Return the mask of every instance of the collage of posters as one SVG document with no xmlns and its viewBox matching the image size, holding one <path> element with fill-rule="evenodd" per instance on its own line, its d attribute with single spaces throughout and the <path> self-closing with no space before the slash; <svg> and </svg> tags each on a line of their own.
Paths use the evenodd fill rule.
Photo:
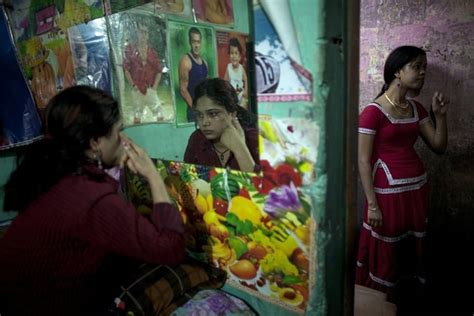
<svg viewBox="0 0 474 316">
<path fill-rule="evenodd" d="M 23 70 L 28 81 L 38 110 L 42 112 L 53 95 L 65 88 L 75 84 L 89 85 L 108 91 L 117 97 L 121 105 L 124 122 L 126 126 L 149 123 L 175 123 L 179 126 L 194 125 L 194 116 L 191 107 L 194 88 L 201 79 L 218 76 L 230 81 L 238 93 L 240 105 L 248 109 L 249 96 L 248 81 L 248 68 L 245 49 L 248 41 L 248 35 L 229 31 L 215 30 L 213 25 L 219 25 L 232 29 L 234 22 L 232 0 L 203 1 L 199 0 L 177 0 L 173 1 L 147 0 L 91 0 L 87 1 L 71 0 L 55 0 L 41 5 L 41 1 L 21 0 L 11 13 L 17 48 L 22 61 Z M 173 20 L 173 16 L 181 17 Z M 191 23 L 196 18 L 198 22 Z"/>
</svg>

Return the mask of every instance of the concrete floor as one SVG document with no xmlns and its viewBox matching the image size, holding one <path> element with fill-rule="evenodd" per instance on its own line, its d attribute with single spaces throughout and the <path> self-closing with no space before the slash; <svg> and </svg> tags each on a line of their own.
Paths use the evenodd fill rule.
<svg viewBox="0 0 474 316">
<path fill-rule="evenodd" d="M 474 316 L 474 258 L 472 254 L 474 250 L 474 214 L 463 213 L 465 215 L 449 216 L 430 224 L 427 233 L 427 281 L 423 289 L 414 282 L 404 280 L 403 290 L 399 290 L 397 306 L 387 305 L 384 294 L 373 290 L 356 286 L 355 295 L 354 315 L 358 316 L 385 315 L 412 316 L 410 315 L 423 316 L 441 315 L 452 316 Z"/>
<path fill-rule="evenodd" d="M 386 301 L 386 296 L 384 293 L 365 287 L 356 284 L 354 294 L 355 292 L 354 301 L 354 316 L 395 316 L 397 312 L 397 308 L 395 304 Z"/>
</svg>

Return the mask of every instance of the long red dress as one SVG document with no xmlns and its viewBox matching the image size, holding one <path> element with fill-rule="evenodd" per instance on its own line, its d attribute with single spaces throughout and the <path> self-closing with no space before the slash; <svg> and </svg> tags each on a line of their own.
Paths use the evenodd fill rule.
<svg viewBox="0 0 474 316">
<path fill-rule="evenodd" d="M 364 220 L 360 235 L 356 277 L 356 283 L 388 293 L 396 284 L 401 275 L 408 275 L 417 277 L 420 282 L 424 283 L 422 264 L 423 250 L 426 231 L 429 189 L 425 169 L 414 148 L 422 124 L 430 124 L 430 119 L 426 111 L 421 104 L 411 100 L 410 104 L 413 108 L 413 117 L 398 119 L 391 116 L 379 104 L 371 103 L 362 112 L 359 117 L 359 133 L 374 135 L 373 151 L 371 160 L 374 189 L 379 207 L 382 213 L 383 225 L 378 227 L 372 227 L 367 222 L 367 200 L 365 204 Z"/>
</svg>

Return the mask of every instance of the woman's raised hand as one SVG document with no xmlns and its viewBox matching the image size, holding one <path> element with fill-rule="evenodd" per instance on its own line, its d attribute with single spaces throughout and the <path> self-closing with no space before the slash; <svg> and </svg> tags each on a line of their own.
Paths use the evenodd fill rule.
<svg viewBox="0 0 474 316">
<path fill-rule="evenodd" d="M 133 172 L 141 175 L 148 180 L 153 176 L 157 174 L 156 167 L 153 162 L 144 149 L 143 149 L 136 144 L 127 137 L 123 135 L 121 137 L 125 153 L 120 164 L 122 168 L 125 165 Z"/>
<path fill-rule="evenodd" d="M 232 151 L 234 152 L 242 145 L 246 146 L 245 135 L 244 131 L 239 122 L 237 117 L 231 117 L 227 119 L 227 127 L 222 134 L 220 140 L 221 143 Z"/>
<path fill-rule="evenodd" d="M 449 98 L 448 98 L 441 93 L 437 91 L 433 94 L 432 101 L 432 109 L 435 116 L 438 115 L 442 115 L 442 116 L 446 115 L 450 101 Z"/>
<path fill-rule="evenodd" d="M 133 172 L 142 176 L 147 180 L 150 187 L 152 198 L 154 203 L 171 203 L 171 200 L 166 190 L 166 187 L 161 176 L 158 172 L 154 163 L 145 151 L 124 135 L 122 133 L 121 138 L 125 153 L 121 163 L 122 168 L 125 165 Z"/>
</svg>

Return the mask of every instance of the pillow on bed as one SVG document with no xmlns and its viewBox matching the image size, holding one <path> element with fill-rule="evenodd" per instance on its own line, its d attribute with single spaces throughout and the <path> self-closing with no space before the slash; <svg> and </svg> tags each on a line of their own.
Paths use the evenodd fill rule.
<svg viewBox="0 0 474 316">
<path fill-rule="evenodd" d="M 129 281 L 121 287 L 122 291 L 115 301 L 115 308 L 125 314 L 132 311 L 134 316 L 143 315 L 168 315 L 176 309 L 184 304 L 195 294 L 201 289 L 218 288 L 224 285 L 226 278 L 226 273 L 222 270 L 210 266 L 202 263 L 187 260 L 187 263 L 172 267 L 166 265 L 146 264 L 142 265 Z"/>
</svg>

